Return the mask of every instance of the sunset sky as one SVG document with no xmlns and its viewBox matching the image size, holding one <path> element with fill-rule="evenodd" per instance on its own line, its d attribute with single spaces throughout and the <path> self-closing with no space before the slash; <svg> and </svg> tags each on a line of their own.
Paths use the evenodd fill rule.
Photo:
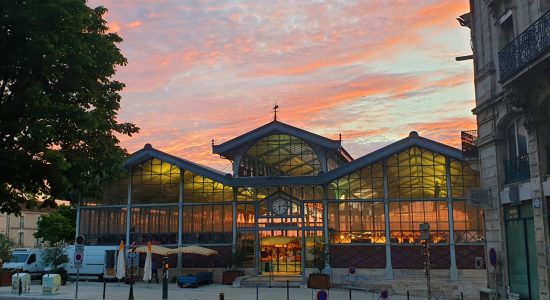
<svg viewBox="0 0 550 300">
<path fill-rule="evenodd" d="M 273 120 L 272 109 L 276 101 L 280 108 L 279 121 L 334 139 L 342 134 L 343 145 L 355 159 L 407 136 L 414 129 L 422 136 L 459 148 L 460 130 L 475 130 L 473 78 L 472 61 L 455 62 L 455 56 L 471 54 L 469 30 L 459 25 L 455 18 L 469 11 L 468 0 L 446 0 L 266 1 L 94 0 L 87 2 L 89 6 L 105 6 L 109 11 L 106 17 L 111 31 L 118 33 L 125 40 L 119 45 L 129 64 L 119 69 L 115 78 L 125 83 L 119 119 L 126 122 L 133 122 L 142 129 L 137 136 L 121 138 L 121 145 L 131 153 L 150 143 L 159 150 L 227 172 L 231 170 L 230 163 L 212 154 L 211 139 L 219 144 Z"/>
</svg>

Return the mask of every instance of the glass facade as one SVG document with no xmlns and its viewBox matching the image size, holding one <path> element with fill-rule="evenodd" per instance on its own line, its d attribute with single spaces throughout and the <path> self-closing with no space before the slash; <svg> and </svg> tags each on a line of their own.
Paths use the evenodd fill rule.
<svg viewBox="0 0 550 300">
<path fill-rule="evenodd" d="M 235 249 L 242 258 L 242 265 L 263 272 L 303 273 L 304 268 L 313 267 L 316 249 L 320 243 L 329 248 L 329 261 L 332 267 L 345 268 L 352 266 L 370 268 L 423 268 L 420 241 L 420 223 L 430 223 L 430 243 L 433 249 L 435 268 L 450 268 L 453 248 L 468 250 L 455 256 L 460 259 L 459 268 L 473 268 L 473 261 L 483 247 L 484 236 L 482 210 L 468 205 L 465 200 L 468 188 L 479 185 L 479 174 L 457 156 L 452 157 L 418 146 L 413 146 L 392 152 L 382 159 L 354 168 L 354 161 L 346 163 L 343 155 L 337 151 L 327 150 L 288 134 L 271 134 L 259 138 L 240 149 L 243 154 L 235 177 L 214 173 L 197 165 L 165 159 L 162 155 L 137 162 L 128 167 L 128 174 L 105 185 L 102 197 L 85 202 L 80 209 L 79 231 L 96 245 L 117 245 L 121 240 L 143 244 L 150 241 L 167 246 L 198 244 L 221 249 Z M 219 261 L 221 265 L 231 265 L 230 256 Z M 365 253 L 376 259 L 363 260 Z M 348 170 L 333 176 L 331 174 L 341 169 Z M 260 177 L 257 184 L 249 177 Z"/>
<path fill-rule="evenodd" d="M 179 198 L 180 169 L 175 166 L 169 164 L 158 159 L 151 159 L 132 168 L 132 203 L 135 204 L 162 203 L 177 203 Z"/>
<path fill-rule="evenodd" d="M 239 171 L 239 176 L 292 176 L 317 175 L 321 169 L 320 161 L 314 150 L 304 141 L 290 135 L 282 134 L 275 134 L 264 137 L 250 147 L 241 160 Z"/>
<path fill-rule="evenodd" d="M 446 173 L 446 160 L 445 156 L 415 147 L 411 147 L 408 151 L 404 151 L 389 157 L 387 160 L 388 198 L 443 198 L 447 197 Z"/>
</svg>

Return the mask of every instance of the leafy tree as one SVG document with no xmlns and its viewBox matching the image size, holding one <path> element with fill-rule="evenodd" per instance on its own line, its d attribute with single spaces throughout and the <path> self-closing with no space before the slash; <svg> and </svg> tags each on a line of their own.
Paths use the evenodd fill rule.
<svg viewBox="0 0 550 300">
<path fill-rule="evenodd" d="M 19 213 L 21 202 L 33 199 L 46 199 L 45 204 L 52 204 L 56 198 L 76 200 L 82 197 L 96 195 L 100 181 L 120 171 L 120 163 L 127 153 L 119 145 L 117 134 L 130 136 L 140 130 L 134 124 L 118 122 L 117 118 L 121 97 L 119 93 L 125 85 L 112 79 L 117 67 L 127 63 L 117 46 L 122 40 L 116 33 L 109 33 L 103 16 L 107 10 L 103 7 L 89 8 L 84 0 L 0 0 L 1 13 L 0 24 L 0 117 L 0 200 L 0 212 Z"/>
<path fill-rule="evenodd" d="M 64 264 L 70 261 L 68 257 L 61 249 L 57 248 L 50 248 L 45 250 L 43 258 L 43 262 L 45 266 L 52 270 L 53 273 L 57 272 L 60 267 Z"/>
<path fill-rule="evenodd" d="M 2 234 L 0 234 L 0 260 L 3 262 L 9 261 L 11 259 L 12 255 L 12 249 L 14 245 L 13 241 L 9 239 L 6 235 Z"/>
<path fill-rule="evenodd" d="M 62 285 L 65 285 L 69 277 L 68 273 L 62 266 L 64 264 L 69 262 L 69 258 L 61 249 L 57 248 L 50 248 L 45 250 L 43 261 L 45 265 L 51 272 L 56 274 L 60 274 L 61 276 Z"/>
<path fill-rule="evenodd" d="M 59 206 L 58 210 L 56 211 L 58 212 L 70 221 L 71 224 L 73 224 L 73 226 L 76 226 L 76 210 L 74 207 L 70 206 L 62 205 L 64 206 Z"/>
<path fill-rule="evenodd" d="M 325 267 L 326 259 L 327 261 L 326 249 L 327 245 L 323 240 L 316 238 L 315 237 L 314 244 L 310 249 L 310 253 L 313 255 L 312 264 L 315 268 L 317 268 L 319 273 L 321 273 Z"/>
<path fill-rule="evenodd" d="M 37 229 L 33 236 L 36 238 L 40 238 L 47 242 L 52 246 L 64 242 L 71 242 L 75 236 L 75 226 L 76 214 L 74 209 L 63 208 L 60 211 L 56 211 L 40 217 L 37 223 Z M 70 215 L 71 211 L 75 214 Z"/>
</svg>

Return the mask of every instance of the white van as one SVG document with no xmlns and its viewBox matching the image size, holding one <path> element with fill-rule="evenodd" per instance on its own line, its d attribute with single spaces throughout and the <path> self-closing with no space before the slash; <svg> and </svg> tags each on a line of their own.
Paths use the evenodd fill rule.
<svg viewBox="0 0 550 300">
<path fill-rule="evenodd" d="M 10 271 L 18 271 L 28 273 L 33 277 L 41 277 L 45 272 L 45 267 L 43 261 L 44 250 L 37 248 L 15 248 L 12 253 L 12 260 L 6 262 L 2 265 L 2 269 Z"/>
<path fill-rule="evenodd" d="M 102 280 L 105 270 L 105 250 L 118 250 L 118 246 L 85 246 L 84 249 L 83 262 L 79 274 L 79 279 L 95 279 Z M 64 250 L 70 260 L 65 266 L 71 280 L 76 280 L 77 276 L 77 270 L 74 265 L 74 244 L 65 248 Z"/>
</svg>

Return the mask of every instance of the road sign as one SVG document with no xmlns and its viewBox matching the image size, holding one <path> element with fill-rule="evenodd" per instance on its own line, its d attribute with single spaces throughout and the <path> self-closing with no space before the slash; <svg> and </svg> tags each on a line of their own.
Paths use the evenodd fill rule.
<svg viewBox="0 0 550 300">
<path fill-rule="evenodd" d="M 420 225 L 420 240 L 426 241 L 430 239 L 430 230 L 429 232 L 430 227 L 429 223 L 423 223 L 421 224 Z"/>
<path fill-rule="evenodd" d="M 82 235 L 78 235 L 75 239 L 75 244 L 78 245 L 83 245 L 85 240 L 84 236 Z"/>
<path fill-rule="evenodd" d="M 430 224 L 428 223 L 421 223 L 420 226 L 420 231 L 429 231 L 430 227 Z"/>
<path fill-rule="evenodd" d="M 493 248 L 491 248 L 489 254 L 489 258 L 490 262 L 493 267 L 496 266 L 497 262 L 497 257 L 496 250 Z"/>
<path fill-rule="evenodd" d="M 84 245 L 81 245 L 77 244 L 76 246 L 75 244 L 74 259 L 74 264 L 75 268 L 80 269 L 82 265 L 84 256 Z"/>
</svg>

